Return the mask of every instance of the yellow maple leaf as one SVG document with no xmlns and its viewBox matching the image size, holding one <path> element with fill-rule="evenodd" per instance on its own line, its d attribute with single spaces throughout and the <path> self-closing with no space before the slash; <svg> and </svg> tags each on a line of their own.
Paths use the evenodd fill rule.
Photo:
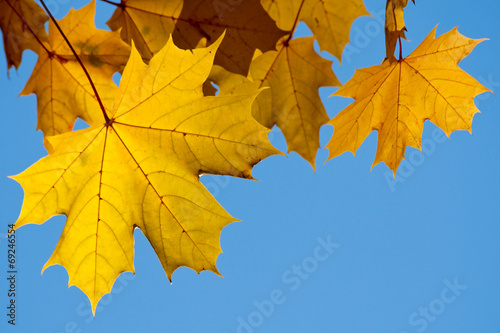
<svg viewBox="0 0 500 333">
<path fill-rule="evenodd" d="M 130 44 L 132 40 L 145 61 L 147 61 L 164 46 L 170 35 L 173 33 L 176 19 L 180 15 L 184 0 L 178 0 L 161 1 L 153 0 L 123 0 L 118 4 L 105 0 L 104 1 L 117 6 L 116 10 L 106 24 L 114 31 L 121 29 L 120 33 L 123 40 Z"/>
<path fill-rule="evenodd" d="M 321 50 L 326 50 L 340 60 L 345 46 L 349 41 L 349 35 L 351 24 L 357 17 L 369 14 L 365 8 L 362 0 L 261 0 L 262 5 L 272 18 L 276 21 L 279 28 L 285 30 L 290 30 L 294 29 L 299 21 L 304 21 L 316 37 Z"/>
<path fill-rule="evenodd" d="M 397 61 L 394 53 L 397 42 L 399 38 L 405 38 L 406 40 L 405 33 L 406 29 L 404 19 L 404 8 L 407 6 L 408 0 L 387 0 L 386 6 L 385 25 L 386 51 L 386 58 L 391 62 Z M 415 0 L 411 1 L 415 3 Z"/>
<path fill-rule="evenodd" d="M 252 94 L 222 97 L 203 97 L 202 84 L 206 81 L 220 40 L 208 47 L 189 51 L 179 50 L 171 40 L 145 65 L 133 46 L 131 57 L 125 68 L 113 109 L 108 122 L 90 128 L 46 138 L 49 154 L 25 171 L 13 178 L 23 186 L 25 197 L 21 213 L 15 228 L 31 223 L 41 224 L 55 214 L 67 214 L 67 221 L 54 253 L 43 268 L 56 264 L 64 265 L 69 275 L 69 285 L 76 285 L 89 297 L 93 311 L 102 295 L 109 292 L 118 275 L 126 271 L 134 272 L 133 232 L 136 227 L 140 228 L 152 245 L 169 279 L 176 268 L 186 265 L 196 271 L 209 270 L 218 273 L 215 260 L 221 251 L 219 243 L 221 228 L 235 220 L 218 203 L 199 181 L 199 175 L 205 173 L 227 175 L 252 179 L 251 168 L 262 159 L 278 152 L 267 140 L 268 130 L 251 117 L 251 105 L 258 92 Z M 87 106 L 97 108 L 97 102 Z"/>
<path fill-rule="evenodd" d="M 44 11 L 32 0 L 4 0 L 0 2 L 0 28 L 2 31 L 7 62 L 9 70 L 13 66 L 18 68 L 22 59 L 23 50 L 30 49 L 38 53 L 40 46 L 40 42 L 47 41 L 47 36 L 44 25 L 48 18 Z"/>
<path fill-rule="evenodd" d="M 75 121 L 78 116 L 90 124 L 103 118 L 100 110 L 87 107 L 96 101 L 96 97 L 82 68 L 68 46 L 63 37 L 51 20 L 49 24 L 49 42 L 44 44 L 44 50 L 41 51 L 33 72 L 21 94 L 22 95 L 36 94 L 38 118 L 37 128 L 43 131 L 44 135 L 54 135 L 72 130 Z M 96 29 L 94 24 L 95 8 L 95 1 L 77 11 L 72 9 L 59 24 L 76 51 L 99 91 L 101 99 L 106 107 L 111 108 L 116 92 L 116 86 L 112 80 L 112 75 L 123 67 L 129 57 L 130 49 L 128 45 L 122 41 L 117 33 Z"/>
<path fill-rule="evenodd" d="M 480 111 L 474 105 L 473 97 L 489 90 L 457 66 L 459 61 L 468 55 L 478 43 L 485 39 L 470 39 L 458 33 L 456 28 L 435 39 L 436 27 L 408 57 L 395 62 L 385 61 L 380 65 L 356 70 L 354 76 L 333 95 L 355 98 L 355 101 L 342 111 L 329 122 L 335 129 L 330 142 L 326 146 L 330 151 L 329 159 L 348 151 L 355 152 L 371 131 L 378 130 L 378 146 L 373 166 L 383 161 L 395 172 L 404 156 L 407 145 L 421 149 L 421 137 L 425 120 L 429 120 L 442 129 L 448 136 L 455 130 L 470 130 L 474 114 Z"/>
<path fill-rule="evenodd" d="M 275 124 L 281 129 L 287 141 L 288 151 L 296 151 L 315 168 L 315 158 L 317 150 L 320 146 L 319 139 L 319 131 L 321 126 L 328 122 L 329 118 L 321 101 L 318 90 L 322 86 L 341 86 L 332 69 L 332 62 L 321 57 L 314 51 L 314 37 L 303 37 L 297 39 L 293 39 L 289 41 L 285 38 L 277 45 L 278 51 L 269 51 L 254 59 L 251 66 L 249 75 L 251 80 L 258 83 L 259 87 L 271 87 L 271 92 L 266 103 L 272 105 L 271 114 L 260 114 L 257 119 L 266 126 L 271 127 Z"/>
</svg>

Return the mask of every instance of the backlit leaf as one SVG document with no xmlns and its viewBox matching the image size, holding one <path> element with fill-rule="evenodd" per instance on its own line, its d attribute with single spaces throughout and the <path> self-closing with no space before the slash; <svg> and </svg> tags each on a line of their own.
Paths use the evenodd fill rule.
<svg viewBox="0 0 500 333">
<path fill-rule="evenodd" d="M 288 33 L 277 28 L 276 24 L 264 10 L 258 0 L 249 0 L 233 1 L 226 7 L 220 7 L 221 1 L 190 0 L 185 2 L 182 12 L 179 18 L 173 35 L 174 41 L 179 47 L 189 49 L 195 48 L 201 39 L 205 37 L 208 46 L 214 41 L 226 30 L 225 37 L 219 49 L 215 59 L 215 64 L 219 65 L 232 72 L 247 76 L 249 66 L 256 49 L 263 52 L 274 49 L 278 40 Z"/>
<path fill-rule="evenodd" d="M 370 14 L 366 10 L 362 0 L 261 0 L 262 5 L 272 18 L 276 21 L 279 28 L 285 30 L 292 30 L 296 25 L 298 21 L 304 21 L 315 36 L 318 41 L 321 50 L 326 50 L 340 60 L 345 46 L 349 41 L 349 35 L 351 24 L 357 17 Z"/>
<path fill-rule="evenodd" d="M 121 36 L 123 40 L 130 44 L 132 40 L 144 60 L 149 61 L 150 58 L 163 47 L 174 30 L 176 19 L 180 14 L 184 0 L 156 1 L 158 0 L 122 0 L 107 23 L 110 28 L 114 31 L 121 29 Z"/>
<path fill-rule="evenodd" d="M 383 161 L 395 172 L 404 156 L 406 147 L 410 146 L 420 149 L 424 120 L 429 120 L 438 126 L 448 135 L 457 130 L 470 130 L 474 114 L 478 112 L 473 100 L 475 96 L 489 90 L 457 66 L 458 62 L 469 54 L 481 40 L 470 39 L 460 34 L 455 28 L 435 39 L 435 28 L 408 57 L 396 62 L 385 61 L 380 65 L 357 70 L 352 78 L 334 94 L 352 98 L 356 100 L 331 120 L 330 124 L 334 126 L 334 133 L 327 147 L 330 151 L 329 159 L 348 151 L 355 152 L 371 131 L 378 130 L 378 146 L 373 166 Z"/>
<path fill-rule="evenodd" d="M 251 167 L 268 156 L 279 152 L 267 140 L 268 130 L 251 117 L 251 106 L 258 92 L 244 95 L 219 97 L 203 97 L 202 84 L 207 80 L 220 39 L 209 47 L 185 51 L 177 48 L 171 40 L 145 65 L 135 47 L 125 69 L 109 122 L 94 125 L 87 129 L 45 138 L 51 154 L 13 178 L 22 184 L 25 191 L 25 200 L 16 228 L 29 223 L 41 224 L 55 214 L 67 214 L 67 221 L 56 249 L 44 268 L 58 263 L 68 270 L 70 285 L 75 285 L 84 291 L 89 298 L 94 312 L 100 298 L 110 291 L 115 279 L 124 271 L 134 272 L 134 228 L 139 227 L 153 247 L 169 279 L 176 268 L 186 265 L 196 271 L 209 270 L 217 273 L 216 260 L 221 250 L 219 243 L 221 229 L 235 220 L 218 203 L 199 181 L 200 175 L 205 173 L 227 175 L 252 179 Z M 97 109 L 97 103 L 92 102 L 87 107 Z"/>
<path fill-rule="evenodd" d="M 41 50 L 38 60 L 31 76 L 21 94 L 28 95 L 33 93 L 37 94 L 38 121 L 37 128 L 43 131 L 44 135 L 54 135 L 72 130 L 74 122 L 78 117 L 91 124 L 103 118 L 100 110 L 88 106 L 97 100 L 84 72 L 60 33 L 52 22 L 49 22 L 49 42 L 44 44 L 48 52 Z M 116 86 L 112 80 L 112 75 L 117 71 L 123 68 L 129 56 L 130 50 L 129 46 L 121 40 L 118 33 L 96 29 L 94 24 L 95 2 L 93 2 L 77 11 L 72 10 L 59 24 L 76 51 L 90 75 L 99 92 L 101 99 L 106 107 L 111 108 L 116 92 Z"/>
<path fill-rule="evenodd" d="M 321 57 L 314 51 L 314 37 L 303 37 L 289 41 L 284 40 L 278 44 L 278 51 L 269 51 L 256 58 L 252 63 L 250 71 L 250 79 L 259 83 L 259 87 L 269 86 L 271 90 L 271 96 L 267 103 L 272 105 L 271 115 L 262 114 L 258 119 L 267 126 L 269 122 L 271 126 L 275 124 L 281 129 L 286 139 L 289 151 L 296 151 L 314 167 L 316 152 L 320 146 L 319 139 L 319 131 L 321 126 L 328 122 L 329 118 L 325 110 L 319 95 L 318 89 L 323 86 L 339 86 L 340 84 L 332 70 L 332 62 Z"/>
<path fill-rule="evenodd" d="M 37 53 L 39 52 L 40 44 L 36 39 L 34 33 L 41 42 L 47 41 L 47 35 L 44 25 L 48 18 L 44 11 L 32 0 L 2 0 L 0 3 L 0 28 L 2 31 L 4 43 L 4 48 L 7 59 L 7 64 L 9 69 L 13 66 L 18 68 L 21 62 L 23 50 L 30 49 Z"/>
</svg>

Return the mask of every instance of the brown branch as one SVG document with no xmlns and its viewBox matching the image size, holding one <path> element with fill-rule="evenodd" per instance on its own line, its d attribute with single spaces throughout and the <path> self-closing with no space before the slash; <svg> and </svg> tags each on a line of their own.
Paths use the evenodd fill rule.
<svg viewBox="0 0 500 333">
<path fill-rule="evenodd" d="M 399 59 L 397 60 L 401 60 L 403 58 L 402 55 L 402 47 L 401 36 L 398 37 L 399 45 Z"/>
<path fill-rule="evenodd" d="M 294 33 L 299 22 L 299 17 L 305 0 L 303 0 L 301 3 L 299 8 L 297 12 L 297 16 L 296 17 L 293 25 L 288 38 L 287 39 L 284 44 L 287 45 L 288 45 L 293 36 Z"/>
<path fill-rule="evenodd" d="M 117 3 L 107 0 L 100 0 L 103 2 L 119 7 L 123 7 L 122 8 L 125 6 L 121 3 Z"/>
</svg>

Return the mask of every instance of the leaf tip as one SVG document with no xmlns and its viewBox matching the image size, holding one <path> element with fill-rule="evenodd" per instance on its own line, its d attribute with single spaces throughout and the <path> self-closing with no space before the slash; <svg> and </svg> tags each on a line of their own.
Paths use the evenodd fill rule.
<svg viewBox="0 0 500 333">
<path fill-rule="evenodd" d="M 220 273 L 216 267 L 215 267 L 212 269 L 209 270 L 211 271 L 217 275 L 222 278 L 224 278 L 224 276 Z"/>
<path fill-rule="evenodd" d="M 314 159 L 310 161 L 308 161 L 312 168 L 314 173 L 316 173 L 316 164 Z"/>
<path fill-rule="evenodd" d="M 247 168 L 249 169 L 246 169 L 241 172 L 242 178 L 248 179 L 251 180 L 256 180 L 252 175 L 252 168 Z"/>
<path fill-rule="evenodd" d="M 226 34 L 226 30 L 224 28 L 224 30 L 218 38 L 211 44 L 207 47 L 205 48 L 209 50 L 209 53 L 212 53 L 212 49 L 214 49 L 214 54 L 216 53 L 224 38 Z"/>
</svg>

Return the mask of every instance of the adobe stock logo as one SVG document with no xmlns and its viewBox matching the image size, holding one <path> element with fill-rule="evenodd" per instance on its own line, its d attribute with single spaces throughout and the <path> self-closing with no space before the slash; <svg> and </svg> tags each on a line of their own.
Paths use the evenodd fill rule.
<svg viewBox="0 0 500 333">
<path fill-rule="evenodd" d="M 441 315 L 450 304 L 454 303 L 457 299 L 468 286 L 459 283 L 457 278 L 454 278 L 453 283 L 446 279 L 443 282 L 445 286 L 438 297 L 430 301 L 426 307 L 419 307 L 419 309 L 410 314 L 408 321 L 409 325 L 415 328 L 415 332 L 421 333 L 428 329 L 429 324 L 435 322 L 440 314 Z M 399 333 L 410 333 L 407 331 L 402 331 Z"/>
<path fill-rule="evenodd" d="M 265 320 L 271 317 L 278 307 L 287 301 L 287 293 L 295 291 L 299 289 L 303 282 L 307 280 L 318 268 L 320 263 L 325 261 L 333 254 L 334 250 L 339 248 L 340 244 L 332 242 L 331 237 L 327 235 L 326 239 L 318 237 L 316 240 L 318 245 L 314 248 L 312 255 L 305 257 L 300 264 L 295 264 L 281 274 L 281 281 L 285 287 L 273 289 L 269 294 L 268 298 L 261 301 L 255 299 L 252 303 L 254 310 L 250 311 L 247 315 L 236 317 L 237 322 L 236 333 L 253 333 L 264 324 Z"/>
<path fill-rule="evenodd" d="M 425 161 L 425 159 L 434 154 L 439 144 L 447 141 L 447 137 L 443 131 L 437 128 L 432 131 L 431 138 L 422 139 L 421 146 L 422 151 L 413 148 L 401 162 L 395 177 L 390 169 L 384 173 L 384 177 L 391 192 L 396 192 L 396 184 L 405 182 L 408 178 L 416 172 L 417 168 L 421 166 Z"/>
<path fill-rule="evenodd" d="M 347 44 L 343 50 L 342 59 L 343 64 L 350 64 L 353 60 L 353 56 L 357 55 L 362 54 L 363 49 L 367 48 L 371 44 L 372 40 L 385 33 L 384 27 L 385 25 L 385 10 L 383 9 L 374 14 L 362 28 L 357 25 L 353 25 L 351 33 L 352 38 L 350 39 L 350 43 Z"/>
<path fill-rule="evenodd" d="M 244 1 L 242 0 L 213 0 L 212 4 L 220 20 L 223 21 L 224 19 L 224 13 L 229 12 L 227 11 L 231 12 Z"/>
</svg>

